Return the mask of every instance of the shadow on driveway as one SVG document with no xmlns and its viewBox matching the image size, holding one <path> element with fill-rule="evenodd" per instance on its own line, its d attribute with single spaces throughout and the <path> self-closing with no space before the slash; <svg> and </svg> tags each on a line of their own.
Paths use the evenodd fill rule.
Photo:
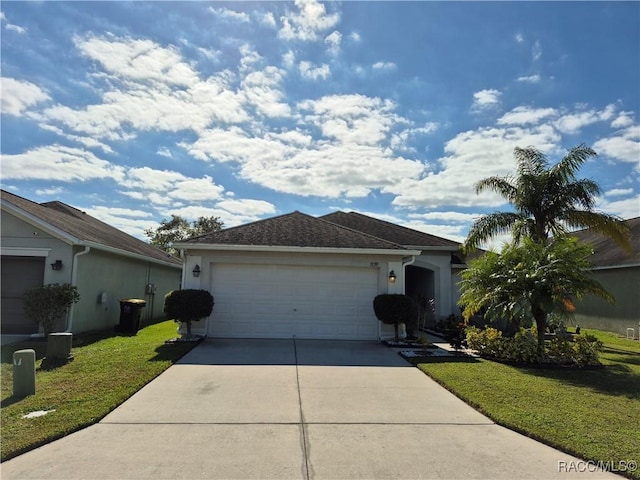
<svg viewBox="0 0 640 480">
<path fill-rule="evenodd" d="M 316 366 L 365 366 L 410 367 L 411 365 L 390 349 L 375 341 L 351 341 L 284 339 L 208 339 L 199 345 L 181 359 L 179 364 L 203 365 L 293 365 Z"/>
</svg>

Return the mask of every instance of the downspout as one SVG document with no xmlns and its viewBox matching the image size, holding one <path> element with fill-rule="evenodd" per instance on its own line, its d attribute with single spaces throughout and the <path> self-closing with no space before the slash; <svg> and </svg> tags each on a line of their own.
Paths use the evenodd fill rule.
<svg viewBox="0 0 640 480">
<path fill-rule="evenodd" d="M 73 262 L 71 284 L 72 286 L 76 286 L 77 281 L 78 269 L 78 257 L 86 254 L 90 252 L 91 247 L 85 246 L 84 250 L 76 253 L 73 257 Z M 67 328 L 65 329 L 65 333 L 71 333 L 75 308 L 75 304 L 72 304 L 69 310 L 69 313 L 67 319 Z"/>
</svg>

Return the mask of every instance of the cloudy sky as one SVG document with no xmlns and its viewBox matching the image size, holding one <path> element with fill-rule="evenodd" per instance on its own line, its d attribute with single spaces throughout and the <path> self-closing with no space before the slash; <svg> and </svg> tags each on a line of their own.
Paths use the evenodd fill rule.
<svg viewBox="0 0 640 480">
<path fill-rule="evenodd" d="M 338 209 L 358 211 L 455 240 L 463 240 L 473 219 L 486 212 L 507 208 L 498 197 L 474 194 L 473 184 L 483 177 L 514 172 L 513 148 L 536 146 L 554 163 L 571 147 L 585 142 L 599 153 L 582 170 L 583 176 L 597 180 L 604 191 L 597 208 L 624 218 L 640 216 L 640 3 L 636 2 L 461 2 L 298 2 L 2 2 L 1 21 L 2 188 L 35 201 L 62 200 L 138 237 L 173 213 L 191 219 L 215 214 L 229 227 L 295 210 L 318 216 Z"/>
</svg>

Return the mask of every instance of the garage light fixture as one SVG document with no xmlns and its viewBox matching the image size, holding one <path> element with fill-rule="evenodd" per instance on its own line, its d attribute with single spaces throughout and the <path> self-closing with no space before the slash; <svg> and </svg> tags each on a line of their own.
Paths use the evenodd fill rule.
<svg viewBox="0 0 640 480">
<path fill-rule="evenodd" d="M 195 277 L 199 277 L 201 272 L 199 265 L 196 264 L 193 270 L 192 271 L 193 276 Z"/>
<path fill-rule="evenodd" d="M 392 270 L 389 274 L 388 278 L 390 283 L 395 283 L 397 278 L 395 272 Z"/>
<path fill-rule="evenodd" d="M 53 263 L 51 263 L 51 266 L 52 270 L 57 271 L 62 270 L 63 265 L 61 260 L 57 260 Z"/>
</svg>

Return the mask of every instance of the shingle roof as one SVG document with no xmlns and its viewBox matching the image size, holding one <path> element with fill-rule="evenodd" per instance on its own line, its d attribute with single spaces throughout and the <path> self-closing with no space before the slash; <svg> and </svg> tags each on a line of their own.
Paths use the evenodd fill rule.
<svg viewBox="0 0 640 480">
<path fill-rule="evenodd" d="M 182 261 L 147 243 L 109 225 L 67 204 L 57 201 L 48 202 L 39 204 L 2 190 L 1 195 L 2 203 L 7 202 L 48 224 L 83 242 L 90 242 L 101 245 L 148 257 L 175 265 L 181 265 Z"/>
<path fill-rule="evenodd" d="M 354 212 L 344 212 L 338 211 L 319 217 L 322 219 L 344 226 L 408 247 L 424 248 L 433 247 L 449 247 L 453 250 L 459 250 L 460 244 L 453 241 L 422 232 Z"/>
<path fill-rule="evenodd" d="M 273 246 L 300 247 L 335 248 L 379 249 L 390 250 L 406 250 L 399 245 L 392 242 L 305 214 L 297 211 L 291 213 L 221 230 L 180 242 L 182 244 L 205 244 Z"/>
<path fill-rule="evenodd" d="M 640 217 L 624 220 L 629 227 L 631 232 L 631 241 L 633 252 L 631 253 L 625 251 L 616 243 L 608 237 L 587 229 L 571 233 L 582 242 L 587 243 L 592 245 L 594 249 L 594 254 L 590 259 L 591 263 L 596 267 L 635 265 L 640 264 Z"/>
</svg>

